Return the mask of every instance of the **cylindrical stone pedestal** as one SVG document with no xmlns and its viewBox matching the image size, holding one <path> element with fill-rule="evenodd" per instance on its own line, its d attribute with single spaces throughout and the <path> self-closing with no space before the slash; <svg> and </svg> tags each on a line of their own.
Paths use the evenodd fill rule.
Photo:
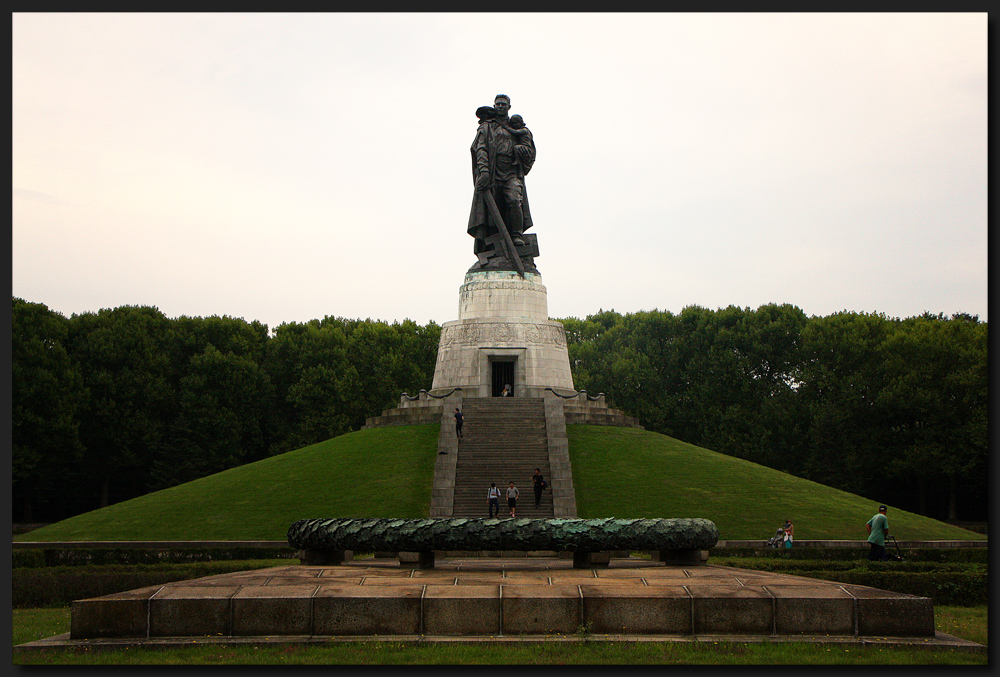
<svg viewBox="0 0 1000 677">
<path fill-rule="evenodd" d="M 574 393 L 564 329 L 561 323 L 550 320 L 547 314 L 547 292 L 538 273 L 526 273 L 523 279 L 514 271 L 477 271 L 467 273 L 460 291 L 458 320 L 443 323 L 431 393 L 437 394 L 460 386 L 465 397 L 490 397 L 506 384 L 497 379 L 512 380 L 514 397 L 542 397 L 546 388 L 552 388 L 563 395 Z"/>
</svg>

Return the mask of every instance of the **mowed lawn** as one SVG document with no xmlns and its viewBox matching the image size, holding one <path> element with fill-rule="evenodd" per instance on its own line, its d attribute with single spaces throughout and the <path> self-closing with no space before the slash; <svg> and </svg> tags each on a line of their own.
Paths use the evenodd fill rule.
<svg viewBox="0 0 1000 677">
<path fill-rule="evenodd" d="M 866 523 L 877 511 L 879 497 L 865 498 L 661 435 L 631 428 L 585 425 L 567 426 L 578 513 L 580 517 L 667 518 L 706 518 L 716 523 L 721 540 L 768 539 L 787 518 L 793 521 L 796 539 L 866 540 Z M 981 540 L 987 536 L 889 506 L 890 532 L 899 540 Z"/>
<path fill-rule="evenodd" d="M 299 519 L 330 517 L 427 517 L 429 511 L 440 424 L 387 427 L 354 432 L 61 521 L 13 539 L 30 541 L 79 540 L 285 540 L 289 526 Z"/>
<path fill-rule="evenodd" d="M 440 424 L 369 429 L 352 433 L 74 517 L 14 538 L 21 541 L 250 540 L 285 540 L 289 526 L 299 519 L 322 517 L 428 517 Z M 794 521 L 796 539 L 866 539 L 865 523 L 876 511 L 879 497 L 864 498 L 647 431 L 605 426 L 567 425 L 579 517 L 693 517 L 711 519 L 718 527 L 721 540 L 767 539 L 787 517 Z M 899 540 L 982 539 L 986 536 L 889 507 L 890 529 Z"/>
</svg>

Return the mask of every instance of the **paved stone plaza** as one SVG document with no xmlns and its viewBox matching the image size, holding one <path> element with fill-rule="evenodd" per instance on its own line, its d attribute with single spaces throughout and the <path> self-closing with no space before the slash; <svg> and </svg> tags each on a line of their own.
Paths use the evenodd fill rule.
<svg viewBox="0 0 1000 677">
<path fill-rule="evenodd" d="M 428 641 L 572 641 L 589 640 L 680 641 L 805 641 L 978 647 L 972 643 L 935 632 L 931 600 L 867 587 L 711 565 L 669 566 L 635 558 L 612 559 L 607 568 L 574 569 L 572 561 L 555 557 L 441 558 L 433 570 L 410 568 L 393 559 L 356 560 L 336 566 L 291 565 L 183 581 L 73 602 L 70 634 L 24 645 L 23 649 L 59 646 L 117 646 L 189 644 L 196 642 L 322 642 L 373 638 Z"/>
</svg>

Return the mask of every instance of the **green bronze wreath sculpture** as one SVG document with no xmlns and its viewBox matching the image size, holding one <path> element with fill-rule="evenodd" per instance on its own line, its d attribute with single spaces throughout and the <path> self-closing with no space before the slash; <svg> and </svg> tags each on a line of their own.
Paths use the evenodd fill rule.
<svg viewBox="0 0 1000 677">
<path fill-rule="evenodd" d="M 711 520 L 696 518 L 623 519 L 617 518 L 428 518 L 418 519 L 374 518 L 317 518 L 299 520 L 290 526 L 287 536 L 289 544 L 294 548 L 311 551 L 402 552 L 505 550 L 592 552 L 630 550 L 708 550 L 718 543 L 718 530 Z"/>
</svg>

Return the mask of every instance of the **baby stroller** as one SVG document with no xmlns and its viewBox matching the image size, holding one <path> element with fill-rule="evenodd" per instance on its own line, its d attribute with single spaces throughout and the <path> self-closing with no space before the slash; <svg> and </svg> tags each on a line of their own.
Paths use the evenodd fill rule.
<svg viewBox="0 0 1000 677">
<path fill-rule="evenodd" d="M 782 547 L 784 540 L 785 533 L 783 527 L 778 527 L 778 528 L 775 534 L 765 542 L 766 547 L 778 548 Z"/>
</svg>

